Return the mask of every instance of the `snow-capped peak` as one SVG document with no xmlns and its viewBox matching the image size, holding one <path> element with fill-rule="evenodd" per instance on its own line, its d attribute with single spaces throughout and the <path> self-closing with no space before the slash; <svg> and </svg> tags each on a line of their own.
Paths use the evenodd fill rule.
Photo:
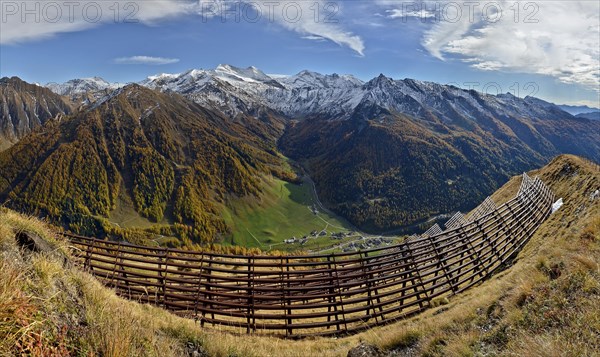
<svg viewBox="0 0 600 357">
<path fill-rule="evenodd" d="M 47 88 L 60 95 L 73 96 L 93 92 L 115 89 L 123 86 L 118 83 L 110 83 L 100 77 L 87 78 L 73 79 L 61 84 L 51 83 L 46 84 Z"/>
<path fill-rule="evenodd" d="M 335 87 L 342 90 L 350 88 L 355 88 L 363 85 L 362 81 L 350 75 L 340 75 L 336 74 L 326 75 L 306 70 L 303 70 L 297 74 L 289 77 L 281 78 L 280 82 L 291 88 L 313 87 L 324 88 L 330 88 Z"/>
<path fill-rule="evenodd" d="M 154 76 L 150 76 L 146 79 L 149 81 L 162 80 L 166 80 L 173 79 L 181 75 L 179 74 L 174 74 L 162 73 Z"/>
<path fill-rule="evenodd" d="M 382 74 L 380 74 L 380 75 L 369 81 L 364 86 L 368 89 L 380 88 L 384 88 L 386 86 L 393 85 L 394 81 L 390 78 Z"/>
<path fill-rule="evenodd" d="M 229 65 L 225 64 L 220 64 L 214 71 L 218 77 L 227 81 L 257 82 L 260 83 L 270 82 L 275 80 L 263 72 L 253 66 L 244 69 Z"/>
</svg>

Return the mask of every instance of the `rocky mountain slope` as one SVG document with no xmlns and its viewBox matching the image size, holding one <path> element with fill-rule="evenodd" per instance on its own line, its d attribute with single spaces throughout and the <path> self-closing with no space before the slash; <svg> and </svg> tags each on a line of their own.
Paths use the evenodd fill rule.
<svg viewBox="0 0 600 357">
<path fill-rule="evenodd" d="M 145 86 L 163 91 L 173 91 L 184 95 L 200 104 L 219 108 L 229 115 L 234 116 L 241 112 L 246 112 L 266 107 L 287 116 L 296 118 L 318 113 L 329 113 L 333 116 L 340 115 L 349 110 L 358 103 L 363 82 L 351 76 L 327 75 L 307 71 L 303 71 L 294 76 L 269 76 L 255 67 L 251 67 L 244 69 L 228 65 L 219 65 L 215 70 L 193 70 L 180 74 L 166 74 L 150 77 L 139 83 Z M 358 98 L 353 101 L 348 99 L 354 96 Z"/>
<path fill-rule="evenodd" d="M 426 119 L 435 116 L 445 122 L 467 119 L 498 117 L 504 118 L 573 119 L 572 115 L 564 111 L 558 106 L 533 97 L 518 98 L 510 94 L 489 95 L 470 90 L 465 90 L 452 86 L 409 79 L 397 80 L 381 75 L 365 83 L 350 75 L 326 75 L 306 70 L 292 76 L 269 76 L 255 67 L 241 68 L 228 65 L 220 65 L 213 70 L 192 70 L 179 74 L 163 74 L 149 77 L 139 83 L 150 88 L 179 93 L 201 104 L 213 107 L 220 107 L 229 114 L 234 114 L 247 111 L 249 107 L 265 106 L 293 119 L 312 117 L 335 119 L 348 119 L 359 106 L 374 105 L 419 119 Z"/>
<path fill-rule="evenodd" d="M 584 105 L 577 106 L 567 105 L 559 105 L 560 108 L 565 111 L 573 115 L 577 115 L 583 113 L 597 112 L 600 111 L 599 107 L 591 107 Z"/>
<path fill-rule="evenodd" d="M 62 115 L 72 112 L 73 107 L 69 100 L 58 95 L 43 87 L 25 82 L 16 77 L 9 78 L 4 78 L 0 79 L 0 150 L 5 149 L 33 130 L 50 120 L 55 119 L 59 120 Z"/>
<path fill-rule="evenodd" d="M 397 81 L 381 76 L 363 85 L 369 92 L 346 120 L 334 120 L 316 115 L 309 119 L 293 121 L 279 144 L 287 156 L 304 162 L 315 179 L 319 194 L 330 207 L 364 229 L 380 232 L 420 222 L 438 214 L 471 208 L 510 176 L 541 164 L 560 153 L 574 153 L 600 161 L 600 122 L 570 116 L 552 104 L 533 98 L 520 99 L 509 95 L 490 96 L 446 86 L 409 80 Z"/>
<path fill-rule="evenodd" d="M 140 83 L 151 88 L 179 93 L 203 105 L 220 109 L 229 115 L 251 111 L 258 107 L 270 109 L 295 120 L 310 118 L 333 120 L 346 120 L 362 112 L 366 119 L 374 119 L 385 113 L 401 114 L 417 120 L 470 130 L 476 126 L 505 141 L 509 141 L 511 134 L 541 156 L 548 157 L 563 152 L 568 152 L 600 160 L 600 145 L 596 142 L 581 138 L 577 140 L 566 140 L 578 135 L 582 128 L 597 125 L 583 118 L 576 118 L 555 105 L 533 97 L 518 98 L 510 94 L 490 95 L 446 85 L 409 79 L 395 80 L 381 75 L 365 83 L 349 75 L 326 75 L 305 71 L 292 76 L 269 76 L 254 67 L 243 69 L 227 65 L 221 65 L 214 70 L 194 70 L 181 74 L 165 74 L 149 78 Z M 565 129 L 566 133 L 560 133 L 557 128 Z M 370 108 L 371 112 L 364 112 L 365 108 Z"/>
<path fill-rule="evenodd" d="M 600 111 L 593 111 L 595 112 L 581 113 L 576 115 L 576 117 L 581 118 L 587 119 L 600 121 Z"/>
</svg>

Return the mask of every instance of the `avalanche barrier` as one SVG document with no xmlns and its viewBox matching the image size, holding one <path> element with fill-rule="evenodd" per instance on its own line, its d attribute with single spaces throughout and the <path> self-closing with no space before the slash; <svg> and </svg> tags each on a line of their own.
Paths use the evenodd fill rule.
<svg viewBox="0 0 600 357">
<path fill-rule="evenodd" d="M 206 324 L 228 326 L 230 330 L 251 333 L 262 333 L 287 337 L 346 334 L 389 323 L 427 309 L 434 300 L 459 293 L 489 277 L 508 260 L 514 257 L 551 212 L 554 194 L 539 178 L 529 178 L 525 173 L 517 196 L 499 207 L 488 204 L 472 219 L 430 236 L 417 237 L 393 246 L 351 253 L 297 256 L 271 256 L 265 255 L 239 256 L 140 246 L 63 233 L 71 242 L 78 264 L 124 298 L 160 306 L 182 316 L 197 319 L 202 326 Z"/>
</svg>

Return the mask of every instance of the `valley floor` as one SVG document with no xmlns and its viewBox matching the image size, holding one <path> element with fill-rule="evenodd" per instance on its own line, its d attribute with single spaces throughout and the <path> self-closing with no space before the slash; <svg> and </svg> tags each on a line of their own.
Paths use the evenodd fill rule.
<svg viewBox="0 0 600 357">
<path fill-rule="evenodd" d="M 254 197 L 250 198 L 232 200 L 231 207 L 223 209 L 226 221 L 232 229 L 232 235 L 226 239 L 224 243 L 234 245 L 259 248 L 265 251 L 275 250 L 286 251 L 311 250 L 323 246 L 329 246 L 335 243 L 331 236 L 332 233 L 348 233 L 352 231 L 352 226 L 343 219 L 323 210 L 319 204 L 318 198 L 308 178 L 304 177 L 300 184 L 290 183 L 271 177 L 264 180 L 263 189 L 263 197 L 259 199 Z M 322 231 L 327 234 L 320 235 Z"/>
<path fill-rule="evenodd" d="M 270 176 L 262 178 L 262 190 L 260 198 L 252 195 L 243 198 L 233 197 L 228 200 L 229 204 L 221 206 L 222 215 L 231 232 L 219 243 L 225 246 L 251 248 L 257 248 L 265 252 L 276 251 L 293 252 L 304 251 L 318 253 L 348 250 L 358 246 L 371 247 L 381 246 L 393 243 L 398 237 L 385 237 L 367 234 L 359 231 L 346 220 L 327 210 L 319 200 L 312 180 L 306 175 L 301 177 L 301 183 L 292 183 Z M 166 218 L 155 224 L 137 213 L 132 202 L 119 198 L 116 207 L 110 214 L 109 223 L 123 229 L 149 229 L 156 227 L 174 224 Z M 156 237 L 155 241 L 170 241 L 167 237 Z M 177 241 L 174 237 L 171 241 Z"/>
</svg>

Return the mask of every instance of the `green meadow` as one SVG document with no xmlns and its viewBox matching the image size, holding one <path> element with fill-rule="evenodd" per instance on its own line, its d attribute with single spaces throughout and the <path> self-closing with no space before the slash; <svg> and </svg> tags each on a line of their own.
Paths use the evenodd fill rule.
<svg viewBox="0 0 600 357">
<path fill-rule="evenodd" d="M 312 185 L 307 181 L 300 184 L 294 184 L 274 178 L 265 179 L 262 197 L 235 199 L 223 213 L 225 220 L 232 230 L 232 234 L 225 239 L 225 244 L 259 248 L 266 251 L 271 250 L 295 250 L 318 246 L 328 246 L 339 243 L 333 239 L 329 235 L 309 240 L 305 247 L 295 244 L 287 244 L 283 242 L 294 237 L 299 239 L 305 236 L 310 236 L 311 231 L 347 232 L 352 230 L 351 226 L 342 219 L 324 211 L 319 208 L 313 212 L 313 208 L 316 204 L 316 198 Z"/>
</svg>

